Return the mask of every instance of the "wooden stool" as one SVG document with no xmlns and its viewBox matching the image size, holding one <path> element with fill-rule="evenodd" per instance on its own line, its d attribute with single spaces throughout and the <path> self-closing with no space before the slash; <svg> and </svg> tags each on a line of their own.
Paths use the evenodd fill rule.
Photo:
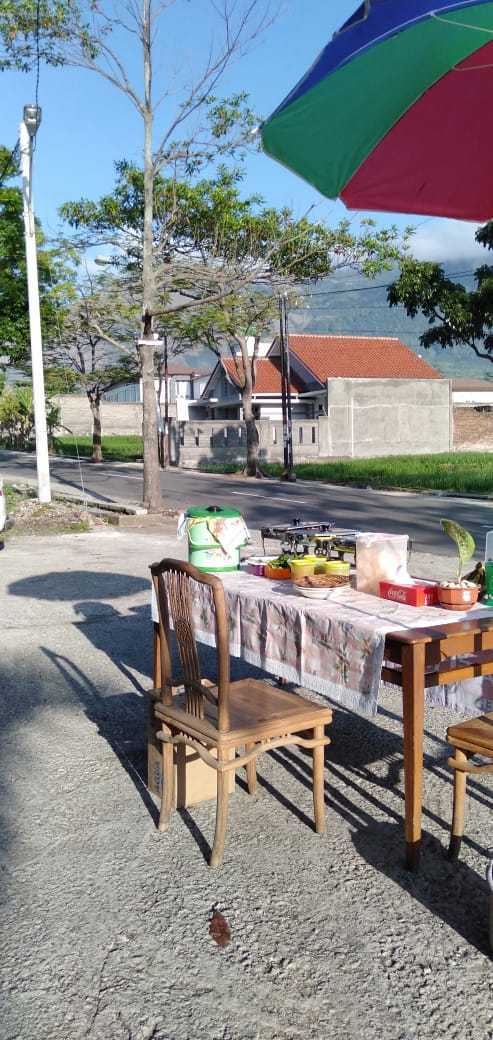
<svg viewBox="0 0 493 1040">
<path fill-rule="evenodd" d="M 448 763 L 454 770 L 454 791 L 452 828 L 448 856 L 453 860 L 458 858 L 464 826 L 465 801 L 467 774 L 493 773 L 493 712 L 489 714 L 462 722 L 447 729 L 447 739 L 454 749 L 454 757 L 448 758 Z M 475 765 L 468 761 L 475 754 L 491 759 L 490 763 Z"/>
</svg>

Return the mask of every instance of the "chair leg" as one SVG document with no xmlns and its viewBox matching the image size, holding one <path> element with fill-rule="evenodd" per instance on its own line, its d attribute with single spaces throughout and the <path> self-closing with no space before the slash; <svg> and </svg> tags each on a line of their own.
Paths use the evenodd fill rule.
<svg viewBox="0 0 493 1040">
<path fill-rule="evenodd" d="M 217 797 L 216 820 L 214 841 L 210 861 L 210 867 L 217 867 L 221 865 L 223 857 L 225 837 L 229 804 L 228 781 L 228 771 L 218 771 L 217 776 Z M 218 761 L 224 760 L 219 747 L 218 750 Z"/>
<path fill-rule="evenodd" d="M 315 827 L 317 833 L 324 833 L 326 820 L 325 819 L 324 784 L 324 745 L 320 745 L 313 748 L 313 795 Z M 313 730 L 313 739 L 321 739 L 324 737 L 324 726 L 316 726 Z"/>
<path fill-rule="evenodd" d="M 249 794 L 253 795 L 255 793 L 257 785 L 257 778 L 256 759 L 252 759 L 246 766 L 247 784 Z M 245 753 L 248 754 L 254 749 L 254 743 L 245 744 Z"/>
<path fill-rule="evenodd" d="M 163 741 L 162 750 L 162 762 L 163 766 L 162 787 L 160 815 L 159 819 L 158 828 L 161 833 L 167 830 L 174 801 L 174 774 L 173 745 Z"/>
<path fill-rule="evenodd" d="M 459 855 L 464 827 L 465 801 L 467 777 L 467 773 L 457 769 L 454 769 L 453 815 L 448 857 L 451 860 L 457 860 Z M 469 757 L 468 753 L 455 747 L 455 758 L 461 762 L 467 762 Z"/>
</svg>

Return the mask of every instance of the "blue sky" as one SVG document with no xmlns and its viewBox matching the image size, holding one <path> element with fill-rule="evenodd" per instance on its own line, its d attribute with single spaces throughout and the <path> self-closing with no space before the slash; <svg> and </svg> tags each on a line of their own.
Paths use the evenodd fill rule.
<svg viewBox="0 0 493 1040">
<path fill-rule="evenodd" d="M 35 161 L 34 202 L 37 213 L 49 234 L 57 231 L 57 207 L 64 201 L 84 197 L 95 198 L 111 190 L 113 179 L 113 162 L 121 157 L 140 161 L 142 124 L 127 99 L 93 73 L 68 68 L 52 69 L 41 67 L 39 101 L 43 109 L 43 122 L 39 132 Z M 283 0 L 281 15 L 248 55 L 227 71 L 220 93 L 248 90 L 253 107 L 263 116 L 268 115 L 306 70 L 333 33 L 357 5 L 355 0 Z M 163 16 L 166 32 L 157 44 L 156 85 L 170 83 L 173 89 L 187 75 L 193 76 L 204 60 L 212 25 L 207 0 L 180 0 Z M 325 200 L 310 186 L 263 155 L 253 155 L 248 159 L 245 191 L 260 192 L 270 204 L 291 206 L 298 216 L 315 202 L 316 216 L 335 223 L 346 212 L 341 204 Z M 474 226 L 453 221 L 395 218 L 397 224 L 412 223 L 417 229 L 415 248 L 416 255 L 439 260 L 461 258 L 479 260 L 482 254 L 474 244 Z M 13 146 L 24 104 L 34 99 L 34 74 L 2 73 L 4 104 L 0 113 L 0 142 Z M 127 63 L 139 76 L 139 66 L 127 41 L 122 42 Z M 381 222 L 390 224 L 394 219 L 387 215 Z M 162 114 L 166 118 L 166 102 Z"/>
</svg>

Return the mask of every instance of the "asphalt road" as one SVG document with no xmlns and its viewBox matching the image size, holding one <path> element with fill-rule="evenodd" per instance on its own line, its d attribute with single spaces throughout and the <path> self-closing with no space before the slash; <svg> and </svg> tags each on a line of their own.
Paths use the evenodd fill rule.
<svg viewBox="0 0 493 1040">
<path fill-rule="evenodd" d="M 439 521 L 442 516 L 453 518 L 466 527 L 475 537 L 479 551 L 483 551 L 485 534 L 493 525 L 493 504 L 478 500 L 374 491 L 304 482 L 291 485 L 272 480 L 252 481 L 243 478 L 201 474 L 190 471 L 171 469 L 162 474 L 163 497 L 166 506 L 180 510 L 190 505 L 205 504 L 230 504 L 239 508 L 252 529 L 276 522 L 287 522 L 298 516 L 307 520 L 334 519 L 339 526 L 409 534 L 417 550 L 451 554 L 451 544 L 441 531 Z M 137 464 L 106 464 L 95 466 L 91 464 L 56 458 L 51 461 L 52 484 L 59 490 L 80 491 L 82 482 L 88 495 L 102 502 L 122 502 L 139 505 L 142 491 L 142 467 Z M 0 451 L 0 476 L 11 481 L 36 481 L 36 467 L 34 455 Z"/>
</svg>

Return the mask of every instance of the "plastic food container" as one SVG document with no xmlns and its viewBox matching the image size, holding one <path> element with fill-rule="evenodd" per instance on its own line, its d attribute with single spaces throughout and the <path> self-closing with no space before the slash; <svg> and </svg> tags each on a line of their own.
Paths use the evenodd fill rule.
<svg viewBox="0 0 493 1040">
<path fill-rule="evenodd" d="M 234 508 L 211 506 L 190 507 L 185 514 L 188 541 L 188 554 L 189 562 L 202 571 L 212 573 L 238 570 L 240 565 L 240 549 L 247 543 L 248 533 L 240 512 Z"/>
<path fill-rule="evenodd" d="M 383 533 L 367 533 L 359 533 L 356 539 L 356 563 L 357 589 L 362 592 L 378 596 L 380 581 L 393 582 L 401 581 L 401 575 L 407 573 L 407 558 L 408 536 Z"/>
<path fill-rule="evenodd" d="M 246 562 L 246 569 L 248 573 L 258 576 L 264 576 L 265 568 L 273 557 L 250 557 Z"/>
<path fill-rule="evenodd" d="M 350 572 L 350 561 L 333 560 L 323 561 L 323 573 L 336 575 L 349 576 Z"/>
<path fill-rule="evenodd" d="M 319 558 L 315 556 L 306 556 L 298 559 L 293 559 L 290 564 L 291 573 L 294 580 L 306 576 L 314 575 L 316 566 L 320 564 Z"/>
<path fill-rule="evenodd" d="M 292 576 L 290 567 L 274 567 L 270 564 L 266 564 L 264 570 L 264 576 L 269 579 L 274 580 L 290 580 Z"/>
</svg>

